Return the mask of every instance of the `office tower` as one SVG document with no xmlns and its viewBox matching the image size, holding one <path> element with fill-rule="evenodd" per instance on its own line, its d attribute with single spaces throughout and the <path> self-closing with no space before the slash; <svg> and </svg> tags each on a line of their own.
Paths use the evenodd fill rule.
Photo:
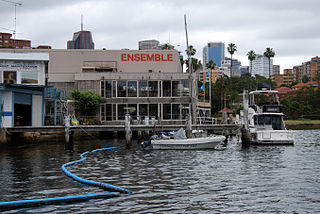
<svg viewBox="0 0 320 214">
<path fill-rule="evenodd" d="M 225 44 L 221 42 L 209 42 L 203 49 L 203 64 L 205 67 L 207 63 L 211 60 L 215 63 L 218 68 L 220 67 L 222 62 L 225 58 Z"/>
</svg>

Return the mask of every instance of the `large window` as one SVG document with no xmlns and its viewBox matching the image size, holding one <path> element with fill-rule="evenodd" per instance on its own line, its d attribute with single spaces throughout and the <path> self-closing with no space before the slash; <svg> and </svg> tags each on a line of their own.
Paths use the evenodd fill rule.
<svg viewBox="0 0 320 214">
<path fill-rule="evenodd" d="M 125 120 L 125 115 L 127 111 L 126 110 L 126 106 L 127 108 L 126 104 L 118 104 L 118 120 Z"/>
<path fill-rule="evenodd" d="M 150 81 L 148 82 L 149 90 L 149 97 L 158 97 L 158 81 Z"/>
<path fill-rule="evenodd" d="M 126 81 L 118 81 L 117 84 L 117 93 L 118 91 L 117 97 L 126 97 Z"/>
<path fill-rule="evenodd" d="M 149 116 L 152 117 L 154 116 L 156 120 L 157 118 L 158 120 L 158 104 L 149 104 Z"/>
<path fill-rule="evenodd" d="M 140 115 L 142 120 L 143 119 L 145 118 L 143 117 L 148 115 L 148 104 L 139 104 L 139 117 Z"/>
<path fill-rule="evenodd" d="M 189 80 L 185 79 L 187 80 L 181 80 L 182 89 L 181 90 L 181 96 L 189 96 Z"/>
<path fill-rule="evenodd" d="M 163 97 L 171 97 L 171 81 L 169 80 L 164 80 L 163 83 L 162 89 L 162 93 Z"/>
<path fill-rule="evenodd" d="M 112 119 L 112 104 L 106 104 L 106 119 L 107 121 L 111 121 Z"/>
<path fill-rule="evenodd" d="M 21 83 L 24 84 L 38 84 L 38 72 L 36 71 L 21 71 Z"/>
<path fill-rule="evenodd" d="M 180 95 L 179 85 L 179 81 L 172 81 L 172 97 L 179 97 Z"/>
<path fill-rule="evenodd" d="M 128 97 L 137 97 L 137 81 L 128 81 Z"/>
<path fill-rule="evenodd" d="M 170 120 L 171 118 L 171 104 L 163 104 L 163 119 L 166 120 Z"/>
<path fill-rule="evenodd" d="M 180 119 L 180 104 L 172 104 L 172 118 L 173 120 L 177 120 Z"/>
<path fill-rule="evenodd" d="M 140 80 L 139 83 L 139 97 L 147 97 L 148 95 L 148 82 L 145 80 Z"/>
<path fill-rule="evenodd" d="M 112 96 L 112 81 L 108 80 L 110 81 L 105 81 L 106 93 L 106 95 L 104 95 L 108 98 L 111 98 Z"/>
</svg>

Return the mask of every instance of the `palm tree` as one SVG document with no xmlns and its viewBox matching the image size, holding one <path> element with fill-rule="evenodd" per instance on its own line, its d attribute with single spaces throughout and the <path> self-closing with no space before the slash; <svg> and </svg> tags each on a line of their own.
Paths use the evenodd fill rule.
<svg viewBox="0 0 320 214">
<path fill-rule="evenodd" d="M 231 43 L 227 45 L 229 46 L 228 47 L 227 49 L 231 56 L 231 60 L 230 73 L 230 96 L 232 93 L 232 56 L 237 50 L 237 48 L 235 44 Z M 231 108 L 232 101 L 232 97 L 230 100 L 230 106 Z"/>
<path fill-rule="evenodd" d="M 210 60 L 207 64 L 206 62 L 206 68 L 209 69 L 214 69 L 216 65 L 213 61 L 214 60 Z"/>
<path fill-rule="evenodd" d="M 249 90 L 251 90 L 251 83 L 250 81 L 252 73 L 252 61 L 256 59 L 256 53 L 252 50 L 250 50 L 247 54 L 249 62 L 250 61 L 249 76 Z M 251 73 L 250 71 L 251 69 Z"/>
<path fill-rule="evenodd" d="M 228 48 L 227 49 L 231 56 L 231 61 L 230 74 L 230 78 L 232 75 L 232 56 L 237 50 L 237 48 L 235 44 L 231 43 L 229 45 L 228 43 Z"/>
<path fill-rule="evenodd" d="M 269 62 L 269 82 L 270 80 L 269 88 L 271 91 L 271 85 L 270 70 L 270 66 L 271 58 L 275 56 L 275 53 L 272 48 L 266 48 L 266 51 L 264 52 L 264 56 L 268 58 Z"/>
<path fill-rule="evenodd" d="M 190 56 L 194 56 L 196 53 L 196 49 L 194 49 L 194 48 L 191 44 L 186 51 L 187 55 L 191 54 L 190 55 Z"/>
<path fill-rule="evenodd" d="M 162 50 L 169 50 L 170 48 L 169 43 L 168 45 L 167 43 L 163 45 Z"/>
</svg>

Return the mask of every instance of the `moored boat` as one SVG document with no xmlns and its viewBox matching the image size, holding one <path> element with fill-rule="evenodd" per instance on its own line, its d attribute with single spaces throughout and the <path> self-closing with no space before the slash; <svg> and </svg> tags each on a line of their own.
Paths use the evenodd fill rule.
<svg viewBox="0 0 320 214">
<path fill-rule="evenodd" d="M 244 91 L 243 98 L 244 109 L 242 112 L 241 116 L 244 126 L 242 132 L 243 137 L 242 138 L 243 143 L 248 143 L 252 145 L 294 145 L 294 131 L 286 129 L 283 119 L 284 115 L 282 112 L 277 91 L 269 90 L 258 90 L 248 93 Z"/>
</svg>

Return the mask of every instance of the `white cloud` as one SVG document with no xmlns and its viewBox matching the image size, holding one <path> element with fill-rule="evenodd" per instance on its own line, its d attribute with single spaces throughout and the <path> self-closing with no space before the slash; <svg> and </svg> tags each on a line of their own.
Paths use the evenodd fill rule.
<svg viewBox="0 0 320 214">
<path fill-rule="evenodd" d="M 17 7 L 17 38 L 23 38 L 32 40 L 32 45 L 47 44 L 55 48 L 66 48 L 67 41 L 71 39 L 74 32 L 80 30 L 80 15 L 84 14 L 84 29 L 92 31 L 96 48 L 120 49 L 124 48 L 137 49 L 139 40 L 150 39 L 158 39 L 161 43 L 170 42 L 183 52 L 186 48 L 183 14 L 187 14 L 189 41 L 197 50 L 196 57 L 202 60 L 202 48 L 209 41 L 221 41 L 227 44 L 233 42 L 239 47 L 234 57 L 240 59 L 244 65 L 248 64 L 246 54 L 249 50 L 253 50 L 257 53 L 263 53 L 266 47 L 272 47 L 276 52 L 275 63 L 280 64 L 283 69 L 303 62 L 319 54 L 320 36 L 320 30 L 318 26 L 320 1 L 316 0 L 271 0 L 267 1 L 261 0 L 164 0 L 160 1 L 150 0 L 107 0 L 97 0 L 93 1 L 85 0 L 46 0 L 42 1 L 30 0 L 19 0 L 23 5 Z M 14 29 L 14 5 L 0 0 L 0 27 Z M 230 55 L 226 51 L 226 56 Z"/>
</svg>

